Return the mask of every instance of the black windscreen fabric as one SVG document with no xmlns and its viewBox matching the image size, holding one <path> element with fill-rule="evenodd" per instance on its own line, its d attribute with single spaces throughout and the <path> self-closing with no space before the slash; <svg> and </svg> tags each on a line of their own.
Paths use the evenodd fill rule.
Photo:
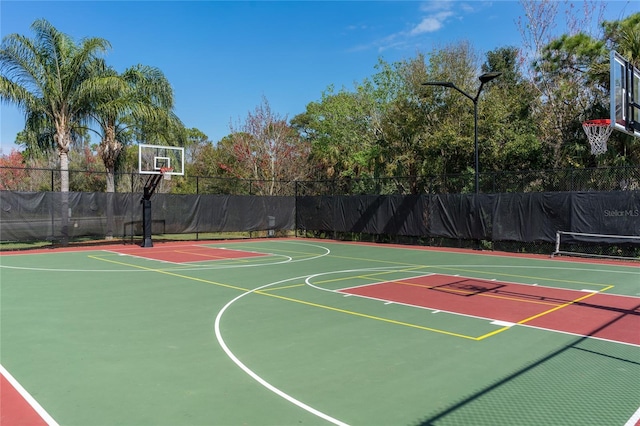
<svg viewBox="0 0 640 426">
<path fill-rule="evenodd" d="M 336 197 L 332 196 L 299 196 L 296 200 L 296 205 L 297 227 L 303 230 L 310 230 L 324 232 L 334 231 L 337 226 L 337 221 L 334 221 L 334 206 Z"/>
<path fill-rule="evenodd" d="M 352 232 L 376 234 L 529 242 L 542 241 L 553 242 L 557 231 L 610 235 L 640 236 L 640 191 L 495 194 L 391 195 L 271 197 L 263 196 L 197 195 L 155 194 L 152 199 L 152 234 L 179 233 L 232 232 L 298 229 L 329 232 Z M 126 237 L 142 234 L 142 195 L 135 193 L 69 193 L 0 191 L 0 241 L 43 241 L 70 238 L 104 236 Z M 603 237 L 602 242 L 611 243 L 616 241 Z"/>
<path fill-rule="evenodd" d="M 295 216 L 295 197 L 279 196 L 270 197 L 262 196 L 230 196 L 228 205 L 227 216 L 229 216 L 224 231 L 235 231 L 239 230 L 252 231 L 278 229 L 290 230 L 294 228 Z"/>
<path fill-rule="evenodd" d="M 396 195 L 387 197 L 383 206 L 385 209 L 384 214 L 382 233 L 389 235 L 416 236 L 425 235 L 427 231 L 425 216 L 427 197 L 413 195 L 405 196 Z"/>
<path fill-rule="evenodd" d="M 192 232 L 221 232 L 227 229 L 227 223 L 229 207 L 229 196 L 221 195 L 209 195 L 205 196 L 201 195 L 197 197 L 197 201 L 194 205 L 194 214 L 195 227 Z"/>
<path fill-rule="evenodd" d="M 372 232 L 377 228 L 379 219 L 378 215 L 383 197 L 363 195 L 364 196 L 335 196 L 335 211 L 333 216 L 336 221 L 336 231 L 341 232 L 357 232 L 377 234 L 381 232 Z"/>
<path fill-rule="evenodd" d="M 534 193 L 528 194 L 514 193 L 512 194 L 500 194 L 496 196 L 494 204 L 492 235 L 493 239 L 499 241 L 518 241 L 522 242 L 553 241 L 557 230 L 570 229 L 570 217 L 567 213 L 571 208 L 571 198 L 568 193 Z"/>
<path fill-rule="evenodd" d="M 127 234 L 127 228 L 132 229 L 131 223 L 133 216 L 132 201 L 137 197 L 132 194 L 80 193 L 71 192 L 66 194 L 50 192 L 35 193 L 0 191 L 0 240 L 5 241 L 40 241 L 57 240 L 65 236 L 72 238 L 88 236 L 123 236 Z"/>
<path fill-rule="evenodd" d="M 224 232 L 255 231 L 273 229 L 283 229 L 290 230 L 294 228 L 295 197 L 236 196 L 226 195 L 180 195 L 158 194 L 152 198 L 152 222 L 162 224 L 165 233 Z"/>
<path fill-rule="evenodd" d="M 130 193 L 126 194 L 112 193 L 88 193 L 70 192 L 68 196 L 68 227 L 67 234 L 69 238 L 73 238 L 89 236 L 94 237 L 103 237 L 107 236 L 124 237 L 130 234 L 131 230 L 136 228 L 131 224 L 140 220 L 141 208 L 138 195 Z M 55 204 L 61 207 L 64 203 L 63 195 L 59 193 L 52 193 L 53 198 L 56 199 Z M 64 224 L 62 209 L 55 209 L 59 223 Z M 59 230 L 55 235 L 58 239 L 64 235 L 64 230 Z"/>
<path fill-rule="evenodd" d="M 27 241 L 40 240 L 45 241 L 51 239 L 59 217 L 59 213 L 55 209 L 53 193 L 45 192 L 36 193 L 25 192 L 0 191 L 0 241 Z"/>
<path fill-rule="evenodd" d="M 572 193 L 571 225 L 569 229 L 573 232 L 614 235 L 640 236 L 640 191 L 617 191 L 602 193 L 580 192 Z M 612 242 L 608 238 L 605 242 Z"/>
<path fill-rule="evenodd" d="M 369 233 L 375 234 L 438 237 L 457 239 L 483 239 L 497 241 L 536 242 L 554 242 L 557 231 L 568 231 L 615 235 L 640 235 L 640 221 L 639 191 L 568 193 L 522 193 L 466 195 L 450 194 L 415 196 L 348 196 L 298 197 L 298 228 L 308 230 Z"/>
<path fill-rule="evenodd" d="M 312 221 L 304 224 L 303 229 L 309 229 L 314 224 L 321 226 L 318 230 L 346 232 L 413 236 L 422 235 L 427 231 L 424 219 L 424 199 L 420 196 L 402 196 L 398 195 L 384 196 L 369 195 L 355 196 L 342 196 L 320 197 L 313 203 L 312 197 L 306 197 L 303 203 L 298 202 L 298 209 L 302 209 L 303 220 L 310 216 Z M 319 214 L 320 217 L 313 218 L 312 214 Z M 333 218 L 333 223 L 328 222 Z"/>
<path fill-rule="evenodd" d="M 174 234 L 181 233 L 198 232 L 198 208 L 200 196 L 181 195 L 157 194 L 151 198 L 152 233 Z"/>
<path fill-rule="evenodd" d="M 482 194 L 478 196 L 454 194 L 443 194 L 429 197 L 429 236 L 459 239 L 488 239 L 491 234 L 493 209 L 492 204 L 496 196 Z"/>
</svg>

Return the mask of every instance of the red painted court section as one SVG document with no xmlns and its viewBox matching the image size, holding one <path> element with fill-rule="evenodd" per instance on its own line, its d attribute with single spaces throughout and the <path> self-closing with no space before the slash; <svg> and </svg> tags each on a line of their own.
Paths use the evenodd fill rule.
<svg viewBox="0 0 640 426">
<path fill-rule="evenodd" d="M 141 248 L 143 247 L 127 248 L 117 248 L 108 250 L 111 252 L 153 260 L 176 263 L 189 263 L 251 258 L 266 256 L 264 253 L 251 252 L 231 249 L 207 247 L 201 245 L 163 246 Z"/>
<path fill-rule="evenodd" d="M 47 424 L 11 384 L 3 375 L 0 375 L 0 425 L 5 426 L 46 426 Z"/>
<path fill-rule="evenodd" d="M 416 306 L 514 323 L 522 324 L 581 335 L 590 336 L 631 344 L 640 345 L 640 298 L 607 294 L 483 280 L 445 275 L 434 274 L 415 278 L 356 287 L 342 290 L 345 293 Z"/>
</svg>

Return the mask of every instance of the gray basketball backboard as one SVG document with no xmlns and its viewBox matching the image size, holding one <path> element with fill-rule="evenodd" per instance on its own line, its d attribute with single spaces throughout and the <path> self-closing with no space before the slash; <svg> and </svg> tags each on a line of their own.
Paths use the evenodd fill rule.
<svg viewBox="0 0 640 426">
<path fill-rule="evenodd" d="M 139 144 L 139 174 L 161 174 L 161 169 L 170 167 L 171 171 L 165 171 L 165 174 L 174 175 L 184 175 L 184 148 L 180 147 L 166 146 L 143 144 Z"/>
<path fill-rule="evenodd" d="M 640 138 L 640 70 L 632 65 L 629 61 L 615 51 L 611 51 L 610 64 L 610 115 L 611 124 L 615 129 L 635 136 Z"/>
</svg>

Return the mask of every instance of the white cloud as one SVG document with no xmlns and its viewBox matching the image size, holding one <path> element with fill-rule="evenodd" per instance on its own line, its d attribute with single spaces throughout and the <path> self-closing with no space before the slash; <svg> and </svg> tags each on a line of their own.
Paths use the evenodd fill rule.
<svg viewBox="0 0 640 426">
<path fill-rule="evenodd" d="M 392 49 L 400 50 L 418 46 L 423 43 L 425 35 L 446 30 L 446 26 L 453 20 L 462 20 L 467 15 L 476 13 L 483 5 L 490 5 L 490 2 L 450 0 L 431 0 L 421 2 L 418 8 L 420 21 L 417 24 L 413 23 L 408 25 L 405 29 L 376 40 L 364 45 L 359 46 L 353 50 L 365 50 L 371 48 L 376 48 L 381 52 L 385 50 Z"/>
<path fill-rule="evenodd" d="M 434 1 L 421 2 L 419 10 L 423 12 L 427 12 L 429 13 L 436 12 L 444 10 L 447 11 L 453 8 L 453 0 L 438 0 Z"/>
<path fill-rule="evenodd" d="M 415 35 L 432 32 L 439 30 L 443 26 L 443 22 L 433 17 L 422 18 L 424 19 L 420 23 L 411 30 L 410 34 Z"/>
<path fill-rule="evenodd" d="M 414 36 L 425 33 L 429 33 L 437 31 L 442 28 L 447 18 L 453 16 L 453 12 L 446 11 L 448 12 L 442 12 L 432 15 L 423 18 L 421 22 L 417 25 L 410 31 L 410 35 Z"/>
</svg>

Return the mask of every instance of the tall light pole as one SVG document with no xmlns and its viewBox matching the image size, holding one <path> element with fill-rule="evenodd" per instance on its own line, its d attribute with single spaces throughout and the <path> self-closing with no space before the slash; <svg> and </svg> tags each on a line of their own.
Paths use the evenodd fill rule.
<svg viewBox="0 0 640 426">
<path fill-rule="evenodd" d="M 479 75 L 480 85 L 476 94 L 475 97 L 473 97 L 459 88 L 452 82 L 443 82 L 439 81 L 422 83 L 422 85 L 431 86 L 439 86 L 453 88 L 472 101 L 474 105 L 474 145 L 475 179 L 475 193 L 479 194 L 479 163 L 478 140 L 478 123 L 477 125 L 478 117 L 478 100 L 484 84 L 498 77 L 503 73 L 500 72 L 490 72 Z"/>
</svg>

